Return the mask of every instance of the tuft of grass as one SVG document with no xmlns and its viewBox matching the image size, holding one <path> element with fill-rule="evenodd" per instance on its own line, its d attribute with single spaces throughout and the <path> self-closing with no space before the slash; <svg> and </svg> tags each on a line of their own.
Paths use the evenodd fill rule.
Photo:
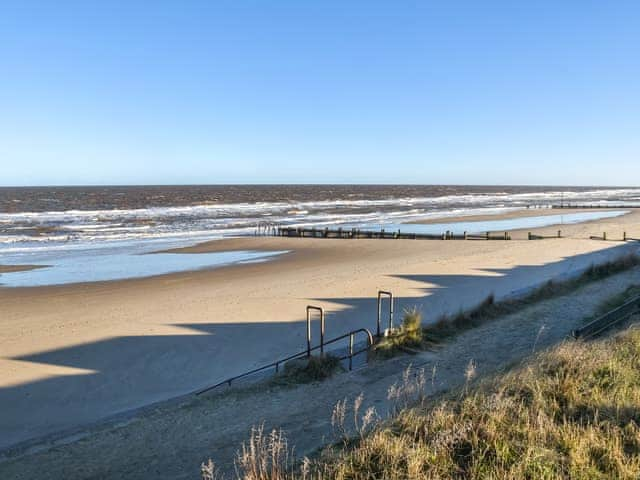
<svg viewBox="0 0 640 480">
<path fill-rule="evenodd" d="M 238 477 L 244 480 L 285 480 L 295 478 L 293 474 L 293 453 L 282 430 L 273 430 L 269 433 L 265 433 L 263 425 L 253 428 L 248 441 L 242 445 L 242 449 L 237 453 L 236 466 Z"/>
<path fill-rule="evenodd" d="M 446 398 L 429 402 L 424 400 L 402 410 L 392 419 L 380 425 L 350 448 L 327 450 L 314 466 L 318 478 L 332 478 L 336 480 L 382 478 L 391 480 L 435 478 L 584 479 L 598 478 L 635 479 L 640 477 L 640 330 L 631 330 L 613 338 L 589 343 L 566 342 L 545 353 L 536 355 L 521 368 Z"/>
<path fill-rule="evenodd" d="M 423 347 L 422 313 L 417 307 L 413 307 L 404 311 L 401 327 L 389 335 L 378 342 L 375 347 L 375 353 L 380 356 L 386 358 L 394 355 L 400 351 L 404 351 L 407 349 Z"/>
<path fill-rule="evenodd" d="M 321 356 L 312 356 L 309 358 L 303 358 L 291 361 L 285 364 L 285 368 L 283 373 L 272 378 L 272 383 L 281 385 L 311 383 L 309 382 L 321 381 L 330 377 L 343 369 L 338 358 L 329 354 L 325 354 Z"/>
<path fill-rule="evenodd" d="M 411 344 L 419 345 L 422 340 L 422 313 L 415 305 L 413 308 L 409 309 L 404 312 L 401 330 L 405 336 L 405 341 Z"/>
<path fill-rule="evenodd" d="M 640 265 L 640 255 L 630 254 L 605 263 L 591 266 L 576 278 L 563 281 L 549 281 L 522 297 L 496 302 L 493 294 L 491 294 L 477 306 L 470 310 L 460 312 L 455 316 L 444 315 L 435 323 L 425 327 L 423 331 L 425 339 L 428 344 L 440 343 L 453 336 L 464 331 L 481 325 L 498 317 L 516 312 L 525 307 L 540 301 L 565 295 L 587 284 L 610 276 Z"/>
</svg>

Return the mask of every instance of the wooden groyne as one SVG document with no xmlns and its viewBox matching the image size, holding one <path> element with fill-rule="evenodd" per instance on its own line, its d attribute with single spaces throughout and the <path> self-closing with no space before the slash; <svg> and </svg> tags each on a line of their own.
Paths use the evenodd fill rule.
<svg viewBox="0 0 640 480">
<path fill-rule="evenodd" d="M 273 235 L 283 237 L 308 238 L 360 239 L 403 239 L 426 240 L 512 240 L 508 232 L 497 234 L 491 232 L 487 232 L 482 234 L 469 234 L 465 232 L 462 234 L 456 234 L 448 231 L 441 234 L 426 234 L 403 232 L 400 230 L 373 230 L 367 229 L 363 230 L 355 228 L 350 229 L 336 228 L 338 229 L 320 228 L 278 227 L 273 230 Z"/>
<path fill-rule="evenodd" d="M 264 230 L 262 235 L 269 236 L 297 238 L 357 239 L 391 239 L 437 240 L 512 240 L 510 232 L 497 233 L 493 232 L 477 233 L 472 234 L 465 232 L 459 235 L 449 231 L 440 234 L 425 234 L 405 232 L 398 230 L 372 230 L 368 229 L 364 230 L 354 228 L 350 229 L 339 228 L 335 229 L 323 228 L 279 227 L 275 227 L 269 230 Z M 611 241 L 640 241 L 639 239 L 630 237 L 624 231 L 621 238 L 610 238 L 605 231 L 600 235 L 587 237 L 592 240 Z M 527 233 L 527 240 L 559 239 L 564 238 L 560 229 L 555 234 L 545 235 L 535 234 L 531 232 Z"/>
<path fill-rule="evenodd" d="M 640 205 L 604 205 L 594 204 L 559 204 L 555 205 L 551 205 L 551 209 L 627 209 L 640 208 Z"/>
</svg>

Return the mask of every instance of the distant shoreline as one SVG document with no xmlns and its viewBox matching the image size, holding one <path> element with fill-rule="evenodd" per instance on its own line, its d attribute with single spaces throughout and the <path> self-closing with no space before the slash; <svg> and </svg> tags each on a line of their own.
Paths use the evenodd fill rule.
<svg viewBox="0 0 640 480">
<path fill-rule="evenodd" d="M 0 273 L 10 273 L 15 272 L 26 271 L 48 267 L 48 265 L 0 265 Z"/>
<path fill-rule="evenodd" d="M 522 207 L 503 213 L 475 215 L 459 215 L 447 217 L 439 217 L 431 219 L 418 220 L 407 222 L 409 224 L 436 224 L 448 222 L 463 222 L 497 220 L 505 220 L 510 219 L 542 216 L 559 215 L 594 211 L 587 209 L 563 209 L 561 210 L 549 208 L 530 208 Z M 600 209 L 600 211 L 620 210 L 614 208 L 608 209 Z"/>
</svg>

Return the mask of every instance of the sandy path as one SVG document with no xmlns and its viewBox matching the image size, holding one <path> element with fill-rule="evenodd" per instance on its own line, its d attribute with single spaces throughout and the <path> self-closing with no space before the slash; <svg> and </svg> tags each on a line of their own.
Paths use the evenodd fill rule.
<svg viewBox="0 0 640 480">
<path fill-rule="evenodd" d="M 399 299 L 396 310 L 415 305 L 422 306 L 427 322 L 439 315 L 473 305 L 492 292 L 499 297 L 638 248 L 637 244 L 586 240 L 587 235 L 608 230 L 612 239 L 626 230 L 640 239 L 639 212 L 621 218 L 564 228 L 565 234 L 576 238 L 539 241 L 473 242 L 291 239 L 257 238 L 221 241 L 191 250 L 206 251 L 218 248 L 292 250 L 289 254 L 273 262 L 167 275 L 154 278 L 29 289 L 0 289 L 0 447 L 96 421 L 113 414 L 189 392 L 303 348 L 304 342 L 304 307 L 310 303 L 323 305 L 330 313 L 327 319 L 328 337 L 362 326 L 374 329 L 376 313 L 375 296 L 377 289 L 391 289 Z"/>
<path fill-rule="evenodd" d="M 265 422 L 266 428 L 279 427 L 285 429 L 299 456 L 309 453 L 334 438 L 330 422 L 331 410 L 336 401 L 346 397 L 352 399 L 363 392 L 365 396 L 364 406 L 373 405 L 383 415 L 390 409 L 385 394 L 407 365 L 426 369 L 428 379 L 435 365 L 436 371 L 435 382 L 427 384 L 427 393 L 432 394 L 464 384 L 464 367 L 473 359 L 480 377 L 510 365 L 531 353 L 534 349 L 541 350 L 563 340 L 572 329 L 580 325 L 602 301 L 624 290 L 628 285 L 640 283 L 640 268 L 632 270 L 584 287 L 568 296 L 543 302 L 463 334 L 437 351 L 372 363 L 364 369 L 339 375 L 323 383 L 284 388 L 234 390 L 194 400 L 177 408 L 162 408 L 119 427 L 98 429 L 87 437 L 75 442 L 0 462 L 0 475 L 7 479 L 34 479 L 45 471 L 50 479 L 122 478 L 135 479 L 157 478 L 162 479 L 198 478 L 198 466 L 201 461 L 211 456 L 229 471 L 232 467 L 234 452 L 246 438 L 251 426 Z"/>
</svg>

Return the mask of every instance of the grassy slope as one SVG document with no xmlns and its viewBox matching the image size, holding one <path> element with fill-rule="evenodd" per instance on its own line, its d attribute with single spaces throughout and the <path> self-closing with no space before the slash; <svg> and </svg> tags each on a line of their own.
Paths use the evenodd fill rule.
<svg viewBox="0 0 640 480">
<path fill-rule="evenodd" d="M 535 356 L 524 366 L 513 372 L 473 388 L 457 397 L 404 410 L 395 418 L 379 427 L 350 450 L 339 449 L 327 453 L 320 468 L 323 477 L 342 479 L 384 478 L 388 479 L 443 478 L 545 479 L 552 478 L 593 479 L 597 478 L 640 479 L 640 330 L 626 332 L 611 339 L 587 343 L 567 342 L 546 353 Z"/>
<path fill-rule="evenodd" d="M 263 446 L 242 457 L 238 478 L 271 480 L 331 478 L 342 479 L 481 479 L 551 479 L 640 478 L 640 330 L 626 332 L 611 339 L 587 343 L 568 341 L 545 353 L 534 356 L 522 367 L 476 386 L 467 385 L 463 391 L 443 399 L 425 401 L 417 406 L 402 409 L 391 419 L 362 434 L 361 438 L 345 438 L 344 444 L 327 446 L 317 459 L 297 467 L 285 459 L 289 451 L 281 432 L 253 432 L 251 443 Z M 435 325 L 421 327 L 421 313 L 416 309 L 405 311 L 402 327 L 378 345 L 376 353 L 384 357 L 409 348 L 427 348 L 459 333 L 543 300 L 567 294 L 585 285 L 638 265 L 638 256 L 629 256 L 589 269 L 577 278 L 562 282 L 550 282 L 520 298 L 497 302 L 491 297 L 474 309 L 451 317 L 444 317 Z M 627 290 L 607 300 L 595 311 L 596 316 L 616 307 L 640 292 L 640 286 L 630 286 Z M 416 376 L 415 385 L 403 385 L 409 391 L 422 391 L 424 378 Z M 470 377 L 474 376 L 475 366 L 470 363 Z"/>
</svg>

